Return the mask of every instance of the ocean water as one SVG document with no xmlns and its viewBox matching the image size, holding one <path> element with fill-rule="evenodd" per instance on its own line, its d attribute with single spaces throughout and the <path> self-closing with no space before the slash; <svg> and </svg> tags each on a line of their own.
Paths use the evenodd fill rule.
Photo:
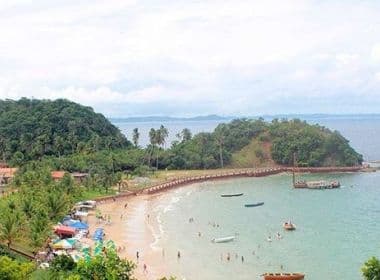
<svg viewBox="0 0 380 280">
<path fill-rule="evenodd" d="M 371 256 L 380 257 L 380 172 L 370 173 L 321 174 L 302 174 L 303 179 L 314 179 L 339 180 L 343 188 L 332 190 L 296 190 L 291 187 L 291 174 L 283 174 L 260 178 L 246 178 L 195 184 L 165 192 L 149 202 L 149 207 L 157 216 L 158 226 L 154 233 L 157 239 L 152 246 L 156 249 L 165 251 L 165 259 L 170 271 L 180 279 L 263 279 L 259 276 L 264 272 L 295 271 L 306 273 L 306 280 L 355 280 L 362 279 L 360 269 L 363 263 Z M 311 123 L 316 123 L 338 131 L 349 140 L 351 145 L 369 161 L 380 160 L 380 118 L 360 117 L 344 118 L 335 117 L 306 119 Z M 194 133 L 211 131 L 218 125 L 219 121 L 201 121 L 193 122 L 184 121 L 180 122 L 152 122 L 146 123 L 114 122 L 130 139 L 133 128 L 138 127 L 141 133 L 140 146 L 148 144 L 148 132 L 151 127 L 157 128 L 163 123 L 169 130 L 168 144 L 175 139 L 175 134 L 187 127 Z M 211 238 L 236 235 L 236 240 L 230 243 L 220 244 L 211 243 Z M 281 224 L 289 218 L 298 226 L 295 232 L 284 232 Z M 231 198 L 221 198 L 219 194 L 244 192 L 244 196 Z M 266 203 L 262 207 L 244 208 L 245 203 L 262 202 Z M 278 240 L 275 236 L 278 231 L 284 237 Z M 230 261 L 225 260 L 228 253 L 232 256 Z M 177 251 L 181 251 L 181 259 L 177 258 Z M 266 241 L 269 234 L 272 238 L 272 242 Z M 189 217 L 194 218 L 194 222 L 189 223 Z"/>
<path fill-rule="evenodd" d="M 380 256 L 379 236 L 380 230 L 380 204 L 378 199 L 380 195 L 380 173 L 370 173 L 322 174 L 302 175 L 305 179 L 339 179 L 343 188 L 331 190 L 296 190 L 291 187 L 291 174 L 283 174 L 259 178 L 247 178 L 208 182 L 178 188 L 162 194 L 151 202 L 151 209 L 157 214 L 159 225 L 155 233 L 159 240 L 153 246 L 165 250 L 165 260 L 173 274 L 182 279 L 261 279 L 260 274 L 267 272 L 289 271 L 305 272 L 307 280 L 337 280 L 341 279 L 352 280 L 361 279 L 360 266 L 371 256 Z M 212 243 L 211 238 L 236 235 L 236 241 L 228 243 Z M 287 232 L 282 229 L 282 223 L 290 218 L 297 226 L 297 231 Z M 244 192 L 244 197 L 221 198 L 222 193 Z M 262 202 L 266 203 L 262 207 L 244 208 L 245 203 Z M 276 232 L 281 233 L 282 239 L 275 239 Z M 231 256 L 231 261 L 225 260 L 228 252 Z M 177 258 L 177 251 L 181 251 L 181 259 Z M 272 238 L 272 242 L 266 241 L 269 234 Z M 195 222 L 188 223 L 191 216 Z"/>
<path fill-rule="evenodd" d="M 367 161 L 380 160 L 380 149 L 377 148 L 380 146 L 380 117 L 359 116 L 348 118 L 336 117 L 334 116 L 321 118 L 315 117 L 310 117 L 305 120 L 311 123 L 317 123 L 333 130 L 337 130 L 350 141 L 350 143 L 358 152 L 362 154 Z M 192 132 L 194 134 L 201 132 L 211 132 L 221 121 L 180 121 L 158 122 L 136 122 L 114 121 L 114 124 L 126 135 L 128 139 L 132 139 L 132 132 L 135 127 L 139 128 L 140 134 L 140 146 L 146 146 L 149 142 L 149 130 L 152 128 L 159 128 L 161 124 L 168 128 L 169 134 L 166 146 L 168 147 L 172 141 L 176 140 L 176 134 L 184 128 L 189 128 Z"/>
</svg>

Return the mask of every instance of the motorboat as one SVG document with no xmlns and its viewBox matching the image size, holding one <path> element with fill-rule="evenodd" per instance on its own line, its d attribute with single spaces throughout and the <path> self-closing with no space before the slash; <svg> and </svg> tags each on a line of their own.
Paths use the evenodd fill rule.
<svg viewBox="0 0 380 280">
<path fill-rule="evenodd" d="M 241 196 L 245 193 L 237 193 L 233 194 L 222 194 L 221 197 L 234 197 Z"/>
<path fill-rule="evenodd" d="M 304 274 L 300 273 L 263 273 L 265 274 L 260 275 L 264 277 L 264 280 L 303 280 L 305 276 Z"/>
<path fill-rule="evenodd" d="M 258 202 L 260 203 L 249 204 L 245 204 L 245 207 L 255 207 L 264 205 L 264 202 Z"/>
<path fill-rule="evenodd" d="M 283 228 L 286 230 L 290 230 L 288 231 L 294 230 L 296 229 L 296 225 L 289 221 L 290 222 L 286 222 L 283 224 Z"/>
<path fill-rule="evenodd" d="M 230 236 L 226 237 L 216 238 L 212 239 L 212 242 L 217 243 L 224 243 L 233 241 L 235 238 L 235 236 Z"/>
</svg>

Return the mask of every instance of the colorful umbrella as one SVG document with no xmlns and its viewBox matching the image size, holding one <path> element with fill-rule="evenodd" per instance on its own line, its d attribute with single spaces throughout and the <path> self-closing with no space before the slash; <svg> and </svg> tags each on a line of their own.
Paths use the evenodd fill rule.
<svg viewBox="0 0 380 280">
<path fill-rule="evenodd" d="M 56 249 L 69 249 L 73 248 L 73 244 L 67 240 L 66 239 L 62 239 L 64 240 L 61 240 L 53 244 L 52 247 Z"/>
</svg>

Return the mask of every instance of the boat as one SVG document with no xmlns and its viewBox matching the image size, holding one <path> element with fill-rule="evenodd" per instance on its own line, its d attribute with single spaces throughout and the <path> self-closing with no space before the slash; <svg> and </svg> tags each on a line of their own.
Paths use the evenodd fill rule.
<svg viewBox="0 0 380 280">
<path fill-rule="evenodd" d="M 340 186 L 340 182 L 338 181 L 333 181 L 329 182 L 324 180 L 319 180 L 321 181 L 298 181 L 294 183 L 294 188 L 298 188 L 317 189 L 330 189 L 339 188 Z"/>
<path fill-rule="evenodd" d="M 292 223 L 289 221 L 290 222 L 286 222 L 283 224 L 283 228 L 286 230 L 290 230 L 288 231 L 293 230 L 297 229 L 296 228 L 296 225 Z"/>
<path fill-rule="evenodd" d="M 304 274 L 300 273 L 263 273 L 265 274 L 260 275 L 264 277 L 264 280 L 303 280 L 305 276 Z"/>
<path fill-rule="evenodd" d="M 224 243 L 233 241 L 235 238 L 235 236 L 230 236 L 226 237 L 216 238 L 212 239 L 212 242 L 217 243 Z"/>
<path fill-rule="evenodd" d="M 255 207 L 264 205 L 264 202 L 258 202 L 260 203 L 249 204 L 245 204 L 245 207 Z"/>
<path fill-rule="evenodd" d="M 324 181 L 326 180 L 312 181 L 300 180 L 296 181 L 295 173 L 296 169 L 296 157 L 294 152 L 293 157 L 293 187 L 296 188 L 318 189 L 320 190 L 323 189 L 331 189 L 340 188 L 341 185 L 339 181 Z"/>
<path fill-rule="evenodd" d="M 234 197 L 241 196 L 244 194 L 242 193 L 237 193 L 235 194 L 222 194 L 221 197 Z"/>
</svg>

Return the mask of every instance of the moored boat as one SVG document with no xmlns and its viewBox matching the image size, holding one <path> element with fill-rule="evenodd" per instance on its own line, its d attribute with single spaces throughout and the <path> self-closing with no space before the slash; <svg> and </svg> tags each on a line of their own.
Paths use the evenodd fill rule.
<svg viewBox="0 0 380 280">
<path fill-rule="evenodd" d="M 264 277 L 264 280 L 303 280 L 305 276 L 304 274 L 300 273 L 265 273 L 261 275 Z"/>
<path fill-rule="evenodd" d="M 286 230 L 294 230 L 296 229 L 296 225 L 289 221 L 290 222 L 286 222 L 283 224 L 283 228 Z"/>
<path fill-rule="evenodd" d="M 242 193 L 237 193 L 235 194 L 222 194 L 221 197 L 234 197 L 241 196 L 244 194 Z"/>
<path fill-rule="evenodd" d="M 235 239 L 235 236 L 230 236 L 226 237 L 216 238 L 212 239 L 212 242 L 217 243 L 224 243 L 232 241 Z"/>
<path fill-rule="evenodd" d="M 255 207 L 264 205 L 264 202 L 258 202 L 260 203 L 249 204 L 245 204 L 245 207 Z"/>
</svg>

